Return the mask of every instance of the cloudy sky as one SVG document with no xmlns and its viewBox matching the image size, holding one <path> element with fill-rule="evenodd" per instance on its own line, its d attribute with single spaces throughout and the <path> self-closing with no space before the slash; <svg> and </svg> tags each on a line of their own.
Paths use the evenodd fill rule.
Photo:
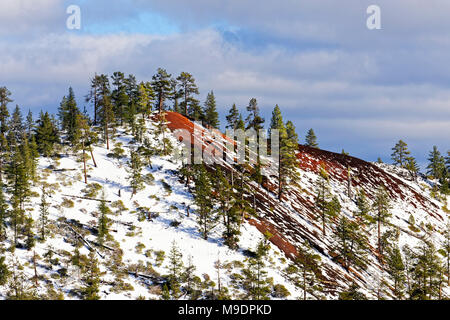
<svg viewBox="0 0 450 320">
<path fill-rule="evenodd" d="M 390 148 L 400 139 L 405 140 L 421 164 L 425 163 L 427 153 L 436 144 L 443 153 L 450 149 L 450 11 L 450 1 L 446 0 L 333 0 L 279 0 L 275 1 L 239 0 L 69 0 L 0 0 L 0 86 L 7 86 L 13 93 L 14 102 L 26 110 L 30 109 L 36 114 L 41 108 L 54 112 L 69 86 L 74 87 L 80 106 L 84 104 L 83 97 L 87 92 L 90 77 L 95 73 L 111 73 L 118 70 L 136 75 L 139 80 L 149 80 L 159 66 L 176 75 L 183 71 L 192 73 L 199 84 L 202 101 L 209 90 L 214 90 L 222 117 L 234 102 L 243 110 L 252 96 L 257 98 L 268 123 L 274 104 L 280 105 L 286 119 L 293 121 L 302 140 L 308 128 L 315 128 L 321 148 L 339 152 L 343 149 L 366 160 L 375 160 L 379 157 L 390 162 Z M 73 4 L 81 7 L 81 30 L 66 29 L 67 7 Z M 369 30 L 366 25 L 368 6 L 373 4 L 381 8 L 381 30 Z"/>
</svg>

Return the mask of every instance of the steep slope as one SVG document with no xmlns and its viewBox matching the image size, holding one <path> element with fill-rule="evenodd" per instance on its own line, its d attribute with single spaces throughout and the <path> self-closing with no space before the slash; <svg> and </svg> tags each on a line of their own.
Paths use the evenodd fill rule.
<svg viewBox="0 0 450 320">
<path fill-rule="evenodd" d="M 390 198 L 392 218 L 389 226 L 383 226 L 383 231 L 392 226 L 400 232 L 399 245 L 407 243 L 412 247 L 424 238 L 431 240 L 439 247 L 443 240 L 441 234 L 448 220 L 447 214 L 441 209 L 443 205 L 429 195 L 428 181 L 420 177 L 417 182 L 409 181 L 406 173 L 396 170 L 391 166 L 374 164 L 353 157 L 299 145 L 297 155 L 300 162 L 298 172 L 301 178 L 294 182 L 281 201 L 276 198 L 277 180 L 275 176 L 266 177 L 262 186 L 252 183 L 258 213 L 258 217 L 248 217 L 249 223 L 256 226 L 261 233 L 268 231 L 274 235 L 270 240 L 290 258 L 296 257 L 297 252 L 296 248 L 306 239 L 320 255 L 324 264 L 322 275 L 324 281 L 327 285 L 328 298 L 336 298 L 337 291 L 347 287 L 350 281 L 355 281 L 370 296 L 374 297 L 381 281 L 387 281 L 388 277 L 378 257 L 375 227 L 364 227 L 364 231 L 370 240 L 368 269 L 364 270 L 351 268 L 347 271 L 342 267 L 333 249 L 334 244 L 330 237 L 324 237 L 321 222 L 314 204 L 314 185 L 318 178 L 321 166 L 325 167 L 330 177 L 331 192 L 338 197 L 342 206 L 342 213 L 354 221 L 353 213 L 356 209 L 355 194 L 357 190 L 364 190 L 369 199 L 373 199 L 376 189 L 382 185 L 387 189 Z M 222 148 L 229 139 L 191 122 L 181 115 L 169 112 L 167 118 L 171 130 L 183 129 L 189 130 L 193 137 L 192 146 L 199 148 Z M 229 171 L 234 170 L 227 162 L 218 160 L 220 166 Z M 417 230 L 412 230 L 408 221 L 411 215 L 415 218 Z M 348 194 L 349 186 L 348 171 L 351 177 L 350 185 L 351 195 Z M 331 233 L 334 227 L 332 227 L 326 232 Z"/>
<path fill-rule="evenodd" d="M 229 250 L 221 241 L 222 228 L 218 226 L 207 241 L 202 239 L 198 230 L 197 219 L 191 193 L 179 180 L 178 171 L 181 165 L 170 156 L 152 156 L 152 167 L 146 166 L 142 173 L 146 178 L 145 189 L 133 196 L 128 181 L 128 164 L 130 151 L 139 146 L 124 128 L 117 130 L 111 144 L 112 148 L 116 146 L 125 150 L 121 159 L 113 158 L 104 145 L 93 146 L 97 168 L 88 160 L 88 187 L 83 182 L 82 173 L 83 163 L 67 148 L 63 149 L 60 156 L 53 159 L 43 157 L 39 161 L 40 180 L 48 184 L 50 209 L 49 214 L 49 228 L 52 234 L 44 241 L 38 241 L 31 251 L 21 248 L 12 249 L 11 244 L 12 235 L 9 229 L 8 240 L 0 243 L 0 248 L 9 249 L 4 253 L 11 270 L 29 280 L 24 282 L 29 289 L 42 296 L 47 295 L 54 290 L 67 299 L 79 299 L 83 284 L 81 271 L 71 263 L 78 247 L 80 255 L 88 255 L 91 250 L 95 250 L 102 274 L 100 292 L 101 299 L 160 299 L 164 274 L 168 274 L 168 257 L 174 242 L 183 254 L 182 260 L 187 267 L 190 257 L 196 270 L 191 273 L 201 279 L 207 293 L 217 287 L 218 277 L 213 264 L 219 259 L 225 266 L 220 275 L 222 286 L 230 288 L 230 293 L 235 299 L 242 293 L 242 289 L 233 289 L 233 273 L 239 273 L 239 264 L 244 264 L 248 257 L 245 250 L 254 250 L 262 236 L 254 226 L 245 223 L 239 251 Z M 109 217 L 112 221 L 110 233 L 112 237 L 103 247 L 99 245 L 97 239 L 99 211 L 98 206 L 100 202 L 92 199 L 101 199 L 102 193 L 113 212 Z M 280 270 L 285 267 L 281 251 L 273 245 L 270 254 L 273 258 L 267 274 L 277 283 L 284 284 L 294 297 L 301 295 L 294 286 L 285 280 Z M 33 188 L 34 195 L 25 210 L 36 221 L 36 232 L 38 232 L 40 217 L 39 209 L 41 189 L 38 183 Z M 147 136 L 156 150 L 161 144 L 162 136 L 157 133 L 155 123 L 147 121 Z M 7 296 L 8 286 L 0 286 L 0 298 Z M 165 133 L 175 148 L 179 148 L 179 144 L 169 133 Z M 103 188 L 94 194 L 87 189 Z M 38 276 L 37 286 L 32 278 Z"/>
</svg>

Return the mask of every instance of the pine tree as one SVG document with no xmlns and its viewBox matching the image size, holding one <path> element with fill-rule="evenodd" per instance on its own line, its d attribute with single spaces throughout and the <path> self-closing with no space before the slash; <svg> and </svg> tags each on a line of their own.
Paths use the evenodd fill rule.
<svg viewBox="0 0 450 320">
<path fill-rule="evenodd" d="M 38 148 L 39 152 L 45 156 L 48 157 L 52 155 L 54 149 L 54 145 L 59 142 L 59 136 L 58 131 L 55 124 L 50 116 L 47 112 L 43 113 L 41 110 L 40 116 L 37 122 L 37 125 L 35 129 L 35 133 L 36 141 Z"/>
<path fill-rule="evenodd" d="M 426 169 L 428 169 L 427 174 L 437 179 L 442 179 L 445 168 L 445 160 L 443 156 L 440 153 L 437 147 L 435 145 L 432 150 L 429 154 L 429 159 L 428 157 L 429 164 Z"/>
<path fill-rule="evenodd" d="M 18 105 L 17 104 L 15 108 L 8 125 L 9 129 L 8 136 L 7 135 L 8 142 L 11 146 L 22 143 L 23 134 L 24 130 L 24 126 L 22 114 Z"/>
<path fill-rule="evenodd" d="M 9 268 L 5 263 L 5 258 L 4 256 L 0 256 L 0 286 L 4 286 L 8 281 L 9 277 L 10 277 L 11 273 L 9 270 Z"/>
<path fill-rule="evenodd" d="M 420 169 L 414 157 L 407 157 L 406 160 L 406 164 L 404 165 L 405 169 L 407 169 L 410 174 L 412 179 L 417 182 L 417 178 L 419 170 Z"/>
<path fill-rule="evenodd" d="M 169 271 L 168 280 L 170 287 L 172 291 L 172 296 L 177 297 L 179 293 L 182 274 L 184 266 L 182 258 L 183 256 L 175 241 L 173 241 L 168 258 L 169 258 L 169 265 L 168 267 Z"/>
<path fill-rule="evenodd" d="M 306 141 L 306 146 L 308 146 L 314 148 L 318 148 L 317 138 L 313 129 L 310 129 L 307 133 L 305 141 Z"/>
<path fill-rule="evenodd" d="M 107 150 L 109 150 L 110 129 L 113 127 L 114 119 L 114 111 L 113 106 L 111 102 L 111 96 L 109 78 L 105 75 L 101 75 L 99 79 L 100 83 L 99 90 L 99 96 L 100 98 L 98 102 L 98 116 L 101 124 L 103 128 L 104 134 L 103 132 L 106 142 Z"/>
<path fill-rule="evenodd" d="M 320 214 L 322 221 L 323 236 L 327 235 L 326 234 L 327 211 L 328 205 L 328 198 L 330 197 L 329 182 L 329 176 L 324 166 L 322 164 L 320 171 L 320 175 L 318 180 L 317 180 L 315 189 L 316 191 L 315 203 L 318 210 Z"/>
<path fill-rule="evenodd" d="M 34 226 L 34 221 L 31 216 L 26 216 L 24 219 L 24 225 L 23 232 L 26 238 L 25 244 L 25 248 L 29 251 L 35 246 L 35 235 L 33 230 Z"/>
<path fill-rule="evenodd" d="M 114 72 L 112 76 L 111 75 L 112 83 L 114 89 L 111 93 L 111 97 L 115 118 L 119 121 L 120 125 L 123 125 L 125 114 L 129 104 L 133 104 L 130 99 L 127 93 L 127 84 L 124 73 L 120 72 Z M 129 84 L 129 85 L 133 86 L 133 78 L 131 78 Z M 133 91 L 133 88 L 130 89 Z"/>
<path fill-rule="evenodd" d="M 406 278 L 405 275 L 405 267 L 400 249 L 397 246 L 392 249 L 388 251 L 387 260 L 387 270 L 389 274 L 391 279 L 394 283 L 394 295 L 399 299 L 401 299 L 403 295 L 403 290 Z"/>
<path fill-rule="evenodd" d="M 444 236 L 444 240 L 443 245 L 441 251 L 442 252 L 444 253 L 444 257 L 446 258 L 446 270 L 448 282 L 449 287 L 450 285 L 450 222 L 448 222 L 447 225 L 446 229 L 443 234 Z"/>
<path fill-rule="evenodd" d="M 361 232 L 358 222 L 350 221 L 345 215 L 341 215 L 333 235 L 335 241 L 334 250 L 338 251 L 338 256 L 334 259 L 340 259 L 344 268 L 348 271 L 352 264 L 364 269 L 366 268 L 366 251 L 368 247 L 367 244 L 368 240 Z"/>
<path fill-rule="evenodd" d="M 183 113 L 182 114 L 186 116 L 189 115 L 188 110 L 188 106 L 193 94 L 199 95 L 199 91 L 194 78 L 191 74 L 186 72 L 183 72 L 177 77 L 178 85 L 180 88 L 179 92 L 180 96 L 184 97 L 184 99 L 182 103 L 181 104 L 181 108 L 183 109 Z"/>
<path fill-rule="evenodd" d="M 48 218 L 50 204 L 47 201 L 47 191 L 45 185 L 42 185 L 41 194 L 41 201 L 39 206 L 40 216 L 40 228 L 41 238 L 44 242 L 47 234 Z"/>
<path fill-rule="evenodd" d="M 391 156 L 394 165 L 399 165 L 400 167 L 404 167 L 406 163 L 406 161 L 410 153 L 411 152 L 407 149 L 407 145 L 404 141 L 400 140 L 399 140 L 397 144 L 392 148 L 393 152 Z"/>
<path fill-rule="evenodd" d="M 137 105 L 139 97 L 139 89 L 137 81 L 135 76 L 131 74 L 129 74 L 127 78 L 126 77 L 124 81 L 125 87 L 125 92 L 128 98 L 128 105 Z"/>
<path fill-rule="evenodd" d="M 84 286 L 81 291 L 83 295 L 84 300 L 100 300 L 99 292 L 99 288 L 100 284 L 101 276 L 100 270 L 98 265 L 98 261 L 95 255 L 95 251 L 90 251 L 88 260 L 87 264 L 83 269 L 83 274 L 82 279 Z"/>
<path fill-rule="evenodd" d="M 7 169 L 8 185 L 8 189 L 11 196 L 12 210 L 10 216 L 11 224 L 13 225 L 14 235 L 14 242 L 17 246 L 18 242 L 19 231 L 21 227 L 25 222 L 25 213 L 24 206 L 30 195 L 30 182 L 27 176 L 27 170 L 23 156 L 18 146 L 16 146 L 10 163 Z"/>
<path fill-rule="evenodd" d="M 0 180 L 0 241 L 2 241 L 6 239 L 6 225 L 8 214 L 8 205 L 4 194 L 3 185 L 3 184 Z"/>
<path fill-rule="evenodd" d="M 77 136 L 76 138 L 77 124 L 77 116 L 81 113 L 77 106 L 74 93 L 72 88 L 70 86 L 68 97 L 64 97 L 59 109 L 59 116 L 61 124 L 61 129 L 67 133 L 67 139 L 72 145 L 76 142 Z"/>
<path fill-rule="evenodd" d="M 91 84 L 89 93 L 85 96 L 85 101 L 89 103 L 93 103 L 94 107 L 94 125 L 97 125 L 99 109 L 99 102 L 101 98 L 100 90 L 102 82 L 104 78 L 96 74 L 95 74 L 94 78 L 91 80 Z"/>
<path fill-rule="evenodd" d="M 108 215 L 112 213 L 111 209 L 107 206 L 105 196 L 103 192 L 102 197 L 102 198 L 98 207 L 98 210 L 100 214 L 99 216 L 98 223 L 98 240 L 100 244 L 103 244 L 105 239 L 109 236 L 109 231 L 111 223 L 110 218 L 109 220 Z"/>
<path fill-rule="evenodd" d="M 286 135 L 280 135 L 280 159 L 279 168 L 280 166 L 279 178 L 281 182 L 279 186 L 279 199 L 281 200 L 284 190 L 286 190 L 290 181 L 296 181 L 299 177 L 298 173 L 298 169 L 299 163 L 296 153 L 298 149 L 298 136 L 295 130 L 295 128 L 292 122 L 288 121 L 285 128 Z"/>
<path fill-rule="evenodd" d="M 0 182 L 4 181 L 3 180 L 3 175 L 5 164 L 8 163 L 10 154 L 9 155 L 10 148 L 8 144 L 7 140 L 4 134 L 0 132 Z"/>
<path fill-rule="evenodd" d="M 189 101 L 188 111 L 188 115 L 191 119 L 195 121 L 199 121 L 203 122 L 205 119 L 205 115 L 203 110 L 200 105 L 200 102 L 197 100 L 193 98 L 192 97 Z"/>
<path fill-rule="evenodd" d="M 244 285 L 244 289 L 246 290 L 248 299 L 253 300 L 265 300 L 269 299 L 270 287 L 268 283 L 267 275 L 266 266 L 265 260 L 267 259 L 268 251 L 268 246 L 266 242 L 268 240 L 260 240 L 257 246 L 255 256 L 248 259 L 247 267 L 243 271 L 245 277 L 246 275 L 246 280 Z"/>
<path fill-rule="evenodd" d="M 219 119 L 219 114 L 217 111 L 216 102 L 216 98 L 213 91 L 212 91 L 210 92 L 209 92 L 206 98 L 204 111 L 203 112 L 205 116 L 205 120 L 206 124 L 214 128 L 218 129 L 220 124 Z"/>
<path fill-rule="evenodd" d="M 371 208 L 364 190 L 360 189 L 357 194 L 356 199 L 356 203 L 357 209 L 354 214 L 354 216 L 360 218 L 363 222 L 367 221 L 370 217 L 369 213 Z"/>
<path fill-rule="evenodd" d="M 13 102 L 13 101 L 14 100 L 10 99 L 11 93 L 6 87 L 0 87 L 0 134 L 5 135 L 9 128 L 8 127 L 8 117 L 9 119 L 8 103 Z"/>
<path fill-rule="evenodd" d="M 212 229 L 216 226 L 217 218 L 216 214 L 215 214 L 211 197 L 212 193 L 212 185 L 210 177 L 204 166 L 202 165 L 199 170 L 198 174 L 195 181 L 195 193 L 194 202 L 198 208 L 198 218 L 199 230 L 203 238 L 207 240 L 210 233 Z"/>
<path fill-rule="evenodd" d="M 245 128 L 245 122 L 244 122 L 242 114 L 240 114 L 239 117 L 238 121 L 236 125 L 236 130 L 243 130 L 244 132 Z"/>
<path fill-rule="evenodd" d="M 378 248 L 380 255 L 382 255 L 381 236 L 381 229 L 382 225 L 388 222 L 390 217 L 391 217 L 389 200 L 389 196 L 384 186 L 379 186 L 376 192 L 375 197 L 373 204 L 374 220 L 377 224 L 378 240 Z"/>
<path fill-rule="evenodd" d="M 33 114 L 32 113 L 30 109 L 29 111 L 26 118 L 26 125 L 27 138 L 29 139 L 33 138 L 32 137 L 34 126 Z"/>
<path fill-rule="evenodd" d="M 135 195 L 136 193 L 144 188 L 144 181 L 142 175 L 142 162 L 140 158 L 140 156 L 138 152 L 134 150 L 132 150 L 130 155 L 130 159 L 128 163 L 129 169 L 129 174 L 128 179 L 133 193 L 131 194 Z"/>
<path fill-rule="evenodd" d="M 152 111 L 152 104 L 154 100 L 155 96 L 155 94 L 151 85 L 151 83 L 147 82 L 146 83 L 142 82 L 141 82 L 138 89 L 138 108 L 137 112 L 142 114 L 143 118 L 146 116 L 149 117 Z"/>
<path fill-rule="evenodd" d="M 233 104 L 233 105 L 229 111 L 228 115 L 226 116 L 227 124 L 226 128 L 229 129 L 237 130 L 239 118 L 242 117 L 239 112 L 235 104 Z"/>
<path fill-rule="evenodd" d="M 354 282 L 352 282 L 352 283 L 347 290 L 345 290 L 339 293 L 339 300 L 367 300 L 367 298 L 364 294 L 359 291 L 360 287 Z"/>
<path fill-rule="evenodd" d="M 303 300 L 307 300 L 307 294 L 314 295 L 316 291 L 320 290 L 319 285 L 320 277 L 319 279 L 321 266 L 320 259 L 320 255 L 316 254 L 311 247 L 308 241 L 305 240 L 301 247 L 297 248 L 297 253 L 298 253 L 296 257 L 286 270 L 292 280 L 296 286 L 300 288 L 303 292 Z"/>
<path fill-rule="evenodd" d="M 265 121 L 260 115 L 260 111 L 259 107 L 255 98 L 252 98 L 249 103 L 247 107 L 247 112 L 249 113 L 246 119 L 247 126 L 246 129 L 254 129 L 258 135 L 260 129 L 263 129 L 263 125 Z"/>
<path fill-rule="evenodd" d="M 240 218 L 238 202 L 236 200 L 236 196 L 233 191 L 233 189 L 224 173 L 220 168 L 216 168 L 213 184 L 215 197 L 215 201 L 217 202 L 218 210 L 219 215 L 223 218 L 223 224 L 225 228 L 223 233 L 224 243 L 232 249 L 237 249 L 240 235 L 239 226 Z"/>
<path fill-rule="evenodd" d="M 164 104 L 165 100 L 171 97 L 172 92 L 170 82 L 171 75 L 167 73 L 166 69 L 158 68 L 157 72 L 152 78 L 152 84 L 154 92 L 156 93 L 159 112 L 161 114 L 164 109 Z"/>
</svg>

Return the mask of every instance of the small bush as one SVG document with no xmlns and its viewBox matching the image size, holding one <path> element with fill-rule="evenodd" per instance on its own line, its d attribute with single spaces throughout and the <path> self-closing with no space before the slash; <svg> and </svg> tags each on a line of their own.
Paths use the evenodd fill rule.
<svg viewBox="0 0 450 320">
<path fill-rule="evenodd" d="M 92 198 L 93 198 L 97 197 L 99 192 L 102 188 L 102 187 L 100 184 L 96 183 L 91 183 L 93 184 L 88 184 L 85 189 L 82 190 L 82 193 L 83 191 L 85 197 Z"/>
<path fill-rule="evenodd" d="M 63 200 L 61 204 L 62 207 L 69 208 L 73 208 L 74 206 L 74 202 L 72 200 L 65 198 L 63 198 Z"/>
<path fill-rule="evenodd" d="M 287 290 L 285 286 L 280 284 L 277 284 L 273 286 L 272 297 L 277 298 L 286 298 L 291 295 L 289 291 Z"/>
</svg>

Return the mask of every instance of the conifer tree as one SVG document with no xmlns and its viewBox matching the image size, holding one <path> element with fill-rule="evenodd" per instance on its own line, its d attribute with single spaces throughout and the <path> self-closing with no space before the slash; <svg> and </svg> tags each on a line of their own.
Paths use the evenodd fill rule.
<svg viewBox="0 0 450 320">
<path fill-rule="evenodd" d="M 0 87 L 0 134 L 5 135 L 9 128 L 8 127 L 8 117 L 9 119 L 8 103 L 13 102 L 13 101 L 14 100 L 10 99 L 11 93 L 6 87 Z"/>
<path fill-rule="evenodd" d="M 374 220 L 377 224 L 378 242 L 378 249 L 380 254 L 382 254 L 381 249 L 382 248 L 381 243 L 381 229 L 382 225 L 388 222 L 390 217 L 391 217 L 389 200 L 389 196 L 384 186 L 380 186 L 377 190 L 375 195 L 375 199 L 373 203 Z"/>
<path fill-rule="evenodd" d="M 199 90 L 195 82 L 194 78 L 191 74 L 186 72 L 183 72 L 177 77 L 178 85 L 180 88 L 179 93 L 184 99 L 180 106 L 181 106 L 182 110 L 183 110 L 182 114 L 186 116 L 189 115 L 188 110 L 188 106 L 193 94 L 197 95 L 199 94 Z"/>
<path fill-rule="evenodd" d="M 300 288 L 303 292 L 303 300 L 307 300 L 307 295 L 309 294 L 314 295 L 316 291 L 320 290 L 319 285 L 320 277 L 319 279 L 321 265 L 320 260 L 320 256 L 313 251 L 309 242 L 305 240 L 301 247 L 297 248 L 297 253 L 298 253 L 296 257 L 287 269 L 287 273 L 291 275 L 290 277 L 294 282 L 295 285 Z"/>
<path fill-rule="evenodd" d="M 98 261 L 95 255 L 95 251 L 90 251 L 88 259 L 87 264 L 83 270 L 82 280 L 84 285 L 82 292 L 84 300 L 100 300 L 99 292 L 99 288 L 100 284 L 101 276 L 100 270 L 98 265 Z"/>
<path fill-rule="evenodd" d="M 157 72 L 152 78 L 152 86 L 157 98 L 157 104 L 160 115 L 164 109 L 164 104 L 165 100 L 171 97 L 172 92 L 170 82 L 171 75 L 167 73 L 166 69 L 158 68 Z"/>
<path fill-rule="evenodd" d="M 109 150 L 110 129 L 113 127 L 114 119 L 114 111 L 113 106 L 111 102 L 111 96 L 109 78 L 105 75 L 101 75 L 99 79 L 100 83 L 99 92 L 100 99 L 98 103 L 99 120 L 102 125 L 104 133 L 103 132 L 106 142 L 107 150 Z"/>
<path fill-rule="evenodd" d="M 417 181 L 417 178 L 419 170 L 420 169 L 414 157 L 407 157 L 406 160 L 406 162 L 404 166 L 408 171 L 414 181 Z"/>
<path fill-rule="evenodd" d="M 327 211 L 328 205 L 328 200 L 330 196 L 329 183 L 329 176 L 324 166 L 322 165 L 320 170 L 320 174 L 319 178 L 316 183 L 315 191 L 316 191 L 315 203 L 318 210 L 320 214 L 322 221 L 323 236 L 327 235 L 326 234 Z"/>
<path fill-rule="evenodd" d="M 146 83 L 142 82 L 141 82 L 138 88 L 138 113 L 141 113 L 144 119 L 145 116 L 150 117 L 150 115 L 152 111 L 152 104 L 154 100 L 155 96 L 155 94 L 151 85 L 151 83 L 147 82 Z"/>
<path fill-rule="evenodd" d="M 216 100 L 213 91 L 212 91 L 208 93 L 206 100 L 204 104 L 205 108 L 204 109 L 204 115 L 206 124 L 214 128 L 218 128 L 220 124 L 219 119 L 219 115 L 217 111 L 216 104 Z"/>
<path fill-rule="evenodd" d="M 215 199 L 218 205 L 218 211 L 223 220 L 223 224 L 225 228 L 223 235 L 225 244 L 232 249 L 237 249 L 239 238 L 240 233 L 239 228 L 240 216 L 238 203 L 235 198 L 237 196 L 233 193 L 233 189 L 223 172 L 220 168 L 216 168 L 216 172 L 213 181 L 215 193 Z"/>
<path fill-rule="evenodd" d="M 26 128 L 27 138 L 29 139 L 33 138 L 32 137 L 34 126 L 33 114 L 32 113 L 30 109 L 29 111 L 26 118 Z"/>
<path fill-rule="evenodd" d="M 339 300 L 367 300 L 367 298 L 364 294 L 359 291 L 360 287 L 354 282 L 352 282 L 352 284 L 345 290 L 339 293 Z"/>
<path fill-rule="evenodd" d="M 7 204 L 3 188 L 3 184 L 0 180 L 0 241 L 2 241 L 6 239 L 6 225 L 8 214 L 8 204 Z"/>
<path fill-rule="evenodd" d="M 35 129 L 36 144 L 37 142 L 38 149 L 41 154 L 47 157 L 52 155 L 54 149 L 54 145 L 59 142 L 59 136 L 58 131 L 55 124 L 50 116 L 47 112 L 43 113 L 42 110 Z"/>
<path fill-rule="evenodd" d="M 98 223 L 98 239 L 100 244 L 103 244 L 105 239 L 109 236 L 109 230 L 111 223 L 110 218 L 109 220 L 108 215 L 112 213 L 111 209 L 107 206 L 105 196 L 103 192 L 102 197 L 102 198 L 98 207 L 98 210 L 100 214 L 99 216 Z"/>
<path fill-rule="evenodd" d="M 268 240 L 260 240 L 257 246 L 255 256 L 248 259 L 247 267 L 242 271 L 246 279 L 244 287 L 247 293 L 247 297 L 251 300 L 265 300 L 269 299 L 270 287 L 268 283 L 267 275 L 266 266 L 265 260 L 267 259 L 268 251 L 268 246 L 266 242 Z"/>
<path fill-rule="evenodd" d="M 10 154 L 9 155 L 10 148 L 6 138 L 4 134 L 0 132 L 0 182 L 4 181 L 3 180 L 3 174 L 6 162 L 7 163 L 8 163 Z"/>
<path fill-rule="evenodd" d="M 237 130 L 239 118 L 242 117 L 235 104 L 233 104 L 233 105 L 229 111 L 228 115 L 226 116 L 227 124 L 226 128 L 229 129 Z"/>
<path fill-rule="evenodd" d="M 197 99 L 191 98 L 189 101 L 188 111 L 188 115 L 191 119 L 195 121 L 199 121 L 203 122 L 205 119 L 205 115 L 203 110 L 200 105 L 200 103 Z"/>
<path fill-rule="evenodd" d="M 35 235 L 33 230 L 34 226 L 34 221 L 31 216 L 25 216 L 24 219 L 24 227 L 23 232 L 26 238 L 25 245 L 26 248 L 29 252 L 35 245 Z"/>
<path fill-rule="evenodd" d="M 364 190 L 360 189 L 357 194 L 356 199 L 356 203 L 357 209 L 354 214 L 355 216 L 360 218 L 364 222 L 371 218 L 370 217 L 369 213 L 371 208 Z"/>
<path fill-rule="evenodd" d="M 144 181 L 142 175 L 142 162 L 140 156 L 138 152 L 134 150 L 132 150 L 130 155 L 130 159 L 128 163 L 129 169 L 129 174 L 128 179 L 133 193 L 131 194 L 135 195 L 136 193 L 144 188 Z"/>
<path fill-rule="evenodd" d="M 239 114 L 239 118 L 237 123 L 236 125 L 236 129 L 234 130 L 243 130 L 244 132 L 245 128 L 245 122 L 244 122 L 242 114 Z"/>
<path fill-rule="evenodd" d="M 368 240 L 361 232 L 358 222 L 350 221 L 345 215 L 341 215 L 336 227 L 333 237 L 335 241 L 334 249 L 340 254 L 334 259 L 339 258 L 342 262 L 343 267 L 348 271 L 352 264 L 364 269 L 366 268 L 366 253 Z"/>
<path fill-rule="evenodd" d="M 394 283 L 394 295 L 399 299 L 401 299 L 403 295 L 403 290 L 406 278 L 405 275 L 405 267 L 400 249 L 397 246 L 392 249 L 388 251 L 387 258 L 387 270 L 389 274 L 391 279 Z"/>
<path fill-rule="evenodd" d="M 260 110 L 256 99 L 252 98 L 249 103 L 249 104 L 247 108 L 248 115 L 246 119 L 247 126 L 246 127 L 247 130 L 251 128 L 255 130 L 258 135 L 260 129 L 263 129 L 263 125 L 265 121 L 260 115 Z"/>
<path fill-rule="evenodd" d="M 394 165 L 397 165 L 401 167 L 404 167 L 405 165 L 410 152 L 407 148 L 407 144 L 403 141 L 399 140 L 397 144 L 392 148 L 393 152 L 391 156 Z"/>
<path fill-rule="evenodd" d="M 308 146 L 314 148 L 318 148 L 317 138 L 313 129 L 310 129 L 307 133 L 305 140 L 306 142 L 306 146 Z"/>
<path fill-rule="evenodd" d="M 168 279 L 170 287 L 172 291 L 172 296 L 178 297 L 179 292 L 181 279 L 184 266 L 182 258 L 183 256 L 175 241 L 173 241 L 168 258 L 169 258 L 169 272 Z"/>
<path fill-rule="evenodd" d="M 208 173 L 203 165 L 201 165 L 198 174 L 195 181 L 195 193 L 194 202 L 198 208 L 198 218 L 199 230 L 203 238 L 207 240 L 209 235 L 211 231 L 216 225 L 217 217 L 214 211 L 211 197 L 212 191 L 212 187 L 211 180 Z"/>
<path fill-rule="evenodd" d="M 132 87 L 134 85 L 132 77 L 128 83 L 127 83 L 125 77 L 124 73 L 120 72 L 114 72 L 111 77 L 114 88 L 111 94 L 111 98 L 116 121 L 117 119 L 122 126 L 124 121 L 126 112 L 129 104 L 132 105 L 133 103 L 127 93 L 127 85 L 128 84 Z M 131 91 L 134 89 L 131 87 Z"/>
<path fill-rule="evenodd" d="M 13 146 L 17 144 L 21 144 L 22 142 L 23 134 L 24 130 L 24 126 L 22 114 L 18 105 L 16 105 L 16 106 L 8 124 L 9 129 L 7 139 L 9 144 Z"/>
<path fill-rule="evenodd" d="M 11 273 L 9 270 L 9 267 L 6 265 L 4 256 L 0 256 L 0 286 L 3 286 L 7 283 Z"/>
<path fill-rule="evenodd" d="M 444 236 L 444 240 L 441 251 L 444 255 L 446 261 L 445 261 L 447 277 L 447 281 L 449 286 L 450 286 L 450 222 L 448 222 L 447 225 L 446 229 L 443 234 Z"/>
<path fill-rule="evenodd" d="M 61 129 L 67 133 L 67 139 L 72 145 L 76 142 L 77 136 L 76 138 L 77 124 L 77 116 L 81 113 L 77 106 L 74 93 L 72 88 L 70 86 L 68 97 L 64 97 L 59 109 L 59 116 L 61 124 Z"/>
<path fill-rule="evenodd" d="M 128 101 L 129 106 L 132 105 L 137 105 L 139 97 L 139 90 L 137 81 L 135 76 L 131 74 L 129 74 L 127 78 L 126 77 L 124 81 L 125 85 L 125 92 L 128 98 L 129 103 Z"/>
<path fill-rule="evenodd" d="M 429 159 L 428 157 L 429 164 L 426 169 L 428 169 L 427 174 L 437 179 L 442 179 L 445 168 L 445 162 L 444 158 L 441 154 L 436 146 L 434 146 L 432 151 L 429 154 Z"/>
<path fill-rule="evenodd" d="M 98 118 L 99 112 L 99 103 L 101 99 L 101 89 L 103 79 L 104 81 L 104 76 L 102 79 L 102 76 L 95 74 L 94 78 L 91 79 L 91 84 L 89 93 L 85 96 L 85 101 L 89 103 L 93 103 L 94 107 L 94 125 L 97 125 Z"/>
<path fill-rule="evenodd" d="M 40 218 L 40 228 L 41 238 L 44 242 L 45 241 L 47 233 L 48 217 L 50 204 L 47 201 L 47 191 L 45 185 L 42 185 L 41 192 L 41 201 L 39 206 Z"/>
<path fill-rule="evenodd" d="M 295 127 L 291 121 L 287 121 L 286 124 L 286 135 L 284 140 L 280 135 L 280 170 L 279 174 L 281 181 L 279 192 L 279 199 L 281 199 L 284 190 L 287 189 L 288 183 L 290 181 L 296 181 L 298 178 L 298 168 L 299 162 L 296 153 L 298 149 L 298 136 L 295 130 Z"/>
</svg>

